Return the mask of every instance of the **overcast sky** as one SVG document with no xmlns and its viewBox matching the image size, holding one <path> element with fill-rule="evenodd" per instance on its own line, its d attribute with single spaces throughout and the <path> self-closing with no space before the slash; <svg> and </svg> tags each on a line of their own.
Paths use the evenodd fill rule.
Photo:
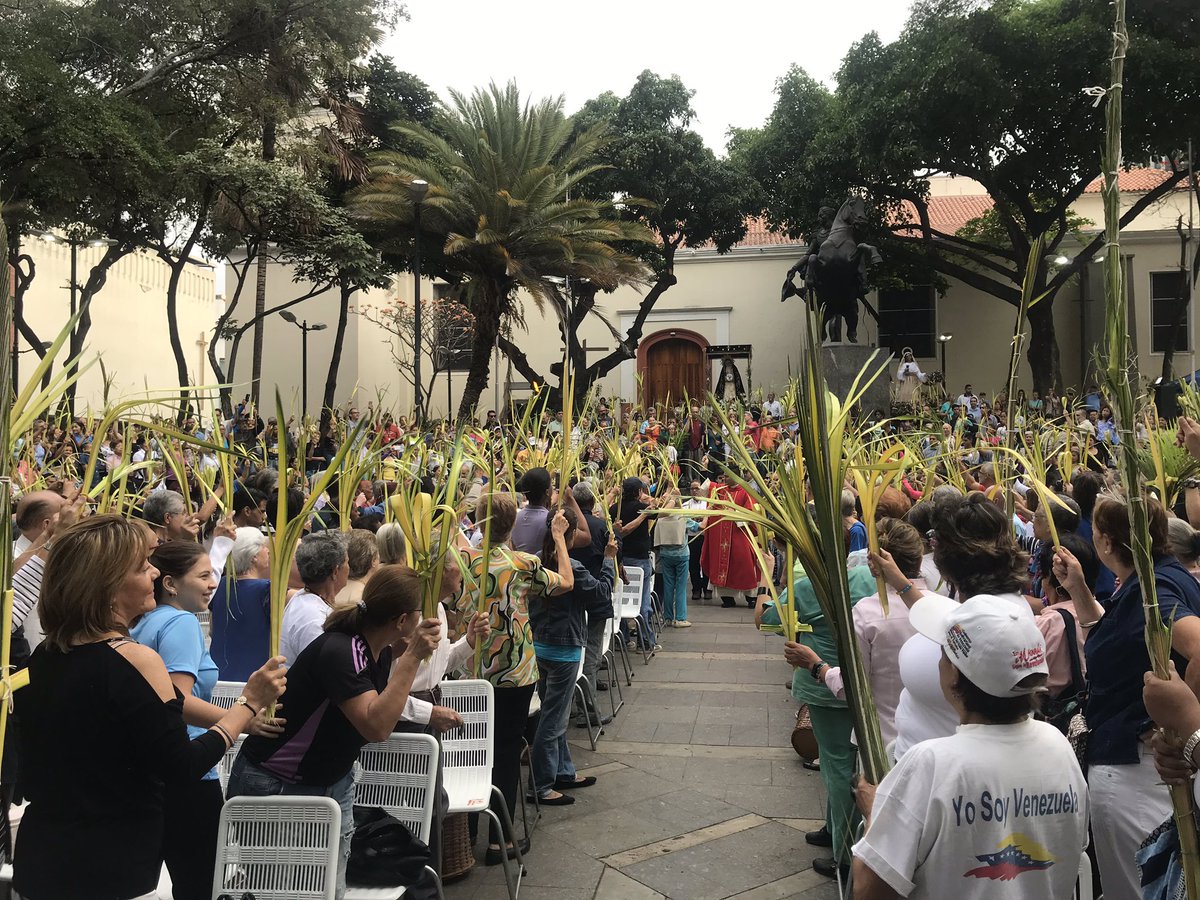
<svg viewBox="0 0 1200 900">
<path fill-rule="evenodd" d="M 834 74 L 851 43 L 875 29 L 886 42 L 896 38 L 907 16 L 911 0 L 759 0 L 753 3 L 656 3 L 645 0 L 615 0 L 587 5 L 563 0 L 509 0 L 500 3 L 475 0 L 405 0 L 411 17 L 385 39 L 383 50 L 394 58 L 398 67 L 419 76 L 444 98 L 447 87 L 469 93 L 474 87 L 515 79 L 524 95 L 564 95 L 568 114 L 607 89 L 625 96 L 640 72 L 648 68 L 663 76 L 677 74 L 695 93 L 693 104 L 699 119 L 692 124 L 712 149 L 723 153 L 727 128 L 760 126 L 773 108 L 775 82 L 793 62 L 832 86 Z"/>
</svg>

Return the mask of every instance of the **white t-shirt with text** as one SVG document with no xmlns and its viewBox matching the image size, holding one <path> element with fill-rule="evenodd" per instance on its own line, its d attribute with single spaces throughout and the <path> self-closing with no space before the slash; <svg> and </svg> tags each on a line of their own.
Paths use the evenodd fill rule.
<svg viewBox="0 0 1200 900">
<path fill-rule="evenodd" d="M 944 900 L 957 897 L 978 900 L 1049 900 L 1071 898 L 1081 854 L 1087 844 L 1088 803 L 1086 782 L 1067 739 L 1050 724 L 1029 719 L 1013 725 L 962 725 L 953 736 L 927 741 L 910 749 L 878 786 L 869 830 L 853 848 L 853 853 L 898 893 L 913 900 Z"/>
</svg>

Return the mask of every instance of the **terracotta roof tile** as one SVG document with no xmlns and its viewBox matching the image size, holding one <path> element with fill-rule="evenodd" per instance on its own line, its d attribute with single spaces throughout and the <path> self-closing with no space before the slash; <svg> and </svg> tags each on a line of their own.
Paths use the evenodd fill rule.
<svg viewBox="0 0 1200 900">
<path fill-rule="evenodd" d="M 1158 187 L 1173 174 L 1168 170 L 1159 168 L 1140 167 L 1119 171 L 1118 176 L 1119 189 L 1123 192 L 1146 192 Z M 1085 189 L 1085 193 L 1100 193 L 1102 186 L 1102 178 L 1097 176 Z"/>
<path fill-rule="evenodd" d="M 952 195 L 930 197 L 928 201 L 930 224 L 933 229 L 948 234 L 954 234 L 969 222 L 981 216 L 993 207 L 993 202 L 989 195 Z M 903 206 L 904 211 L 903 220 L 918 223 L 919 219 L 916 209 L 911 203 L 905 202 Z"/>
</svg>

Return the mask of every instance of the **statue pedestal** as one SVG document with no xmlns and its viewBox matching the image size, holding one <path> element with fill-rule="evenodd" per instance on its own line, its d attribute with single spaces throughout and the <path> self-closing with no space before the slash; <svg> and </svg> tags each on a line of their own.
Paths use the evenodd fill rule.
<svg viewBox="0 0 1200 900">
<path fill-rule="evenodd" d="M 883 367 L 878 376 L 868 385 L 860 401 L 860 414 L 865 417 L 875 413 L 884 417 L 890 415 L 891 409 L 890 373 L 891 363 L 884 364 L 891 356 L 886 350 L 872 359 L 878 348 L 866 345 L 846 343 L 825 343 L 821 348 L 822 367 L 828 387 L 844 404 L 858 375 L 871 362 L 871 368 Z"/>
</svg>

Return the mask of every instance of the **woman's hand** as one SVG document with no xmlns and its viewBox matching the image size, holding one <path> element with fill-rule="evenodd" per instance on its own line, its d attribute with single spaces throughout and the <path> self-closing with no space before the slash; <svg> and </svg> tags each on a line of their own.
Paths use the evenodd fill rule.
<svg viewBox="0 0 1200 900">
<path fill-rule="evenodd" d="M 551 524 L 551 533 L 556 540 L 563 540 L 569 526 L 566 518 L 562 510 L 558 510 L 553 517 Z"/>
<path fill-rule="evenodd" d="M 876 553 L 868 553 L 868 564 L 872 573 L 882 577 L 890 587 L 899 590 L 911 583 L 910 579 L 902 573 L 889 552 L 881 549 Z"/>
<path fill-rule="evenodd" d="M 286 690 L 286 659 L 282 656 L 276 656 L 267 661 L 262 667 L 251 675 L 244 688 L 243 695 L 252 708 L 260 711 L 278 698 Z"/>
<path fill-rule="evenodd" d="M 820 658 L 817 653 L 805 645 L 792 641 L 786 641 L 784 651 L 785 660 L 794 667 L 810 669 Z"/>
<path fill-rule="evenodd" d="M 852 780 L 852 789 L 856 805 L 865 818 L 869 819 L 872 811 L 875 797 L 877 790 L 877 786 L 869 782 L 860 774 L 856 774 Z"/>
<path fill-rule="evenodd" d="M 224 515 L 218 522 L 214 529 L 213 534 L 214 539 L 218 537 L 225 537 L 235 541 L 236 537 L 237 528 L 231 515 Z"/>
<path fill-rule="evenodd" d="M 1184 785 L 1190 781 L 1192 774 L 1191 766 L 1183 758 L 1182 752 L 1184 740 L 1176 736 L 1168 736 L 1163 730 L 1155 729 L 1149 742 L 1154 755 L 1155 768 L 1166 785 Z"/>
<path fill-rule="evenodd" d="M 1200 459 L 1200 422 L 1186 416 L 1180 416 L 1177 421 L 1178 427 L 1177 442 L 1178 446 L 1186 448 L 1188 452 L 1193 458 Z"/>
<path fill-rule="evenodd" d="M 466 627 L 466 636 L 468 644 L 473 648 L 479 645 L 479 641 L 487 641 L 491 633 L 489 617 L 485 613 L 476 612 L 472 616 Z"/>
<path fill-rule="evenodd" d="M 1173 732 L 1185 739 L 1200 728 L 1200 701 L 1176 670 L 1172 661 L 1170 679 L 1163 680 L 1151 672 L 1145 672 L 1143 698 L 1148 714 L 1159 727 Z"/>
<path fill-rule="evenodd" d="M 437 619 L 424 619 L 410 638 L 404 639 L 397 643 L 403 643 L 403 653 L 419 661 L 423 661 L 429 658 L 441 640 L 441 622 Z M 394 644 L 394 649 L 399 649 L 398 645 Z"/>
<path fill-rule="evenodd" d="M 1081 565 L 1076 557 L 1067 549 L 1061 547 L 1055 552 L 1052 564 L 1052 570 L 1055 577 L 1066 591 L 1073 596 L 1079 591 L 1088 591 Z"/>
<path fill-rule="evenodd" d="M 287 719 L 277 715 L 273 717 L 268 716 L 265 708 L 260 710 L 258 715 L 247 725 L 247 732 L 252 735 L 273 739 L 277 739 L 283 734 Z M 283 708 L 283 704 L 276 704 L 276 713 Z"/>
</svg>

